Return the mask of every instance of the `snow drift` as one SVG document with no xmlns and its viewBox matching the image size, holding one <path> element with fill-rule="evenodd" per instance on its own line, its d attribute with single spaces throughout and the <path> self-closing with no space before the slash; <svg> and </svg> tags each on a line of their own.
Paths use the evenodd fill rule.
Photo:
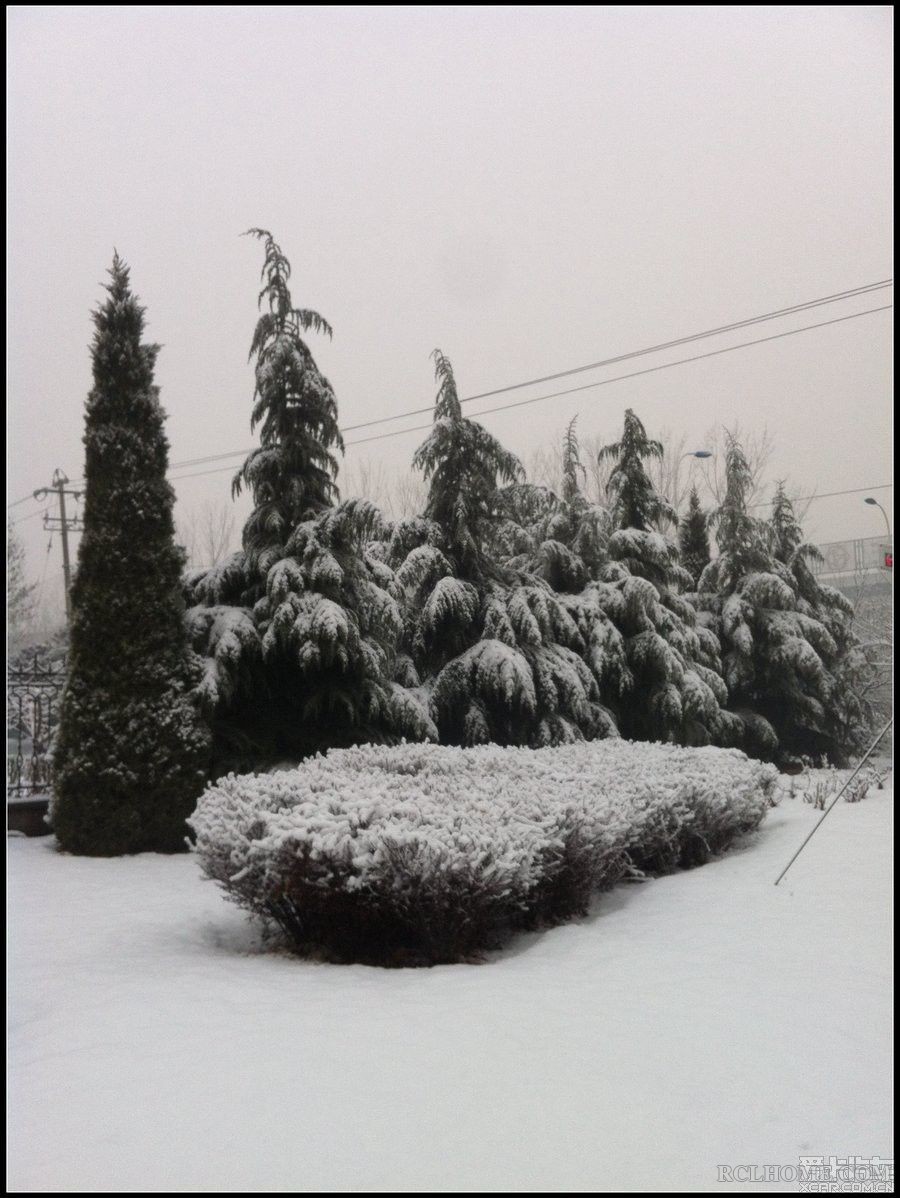
<svg viewBox="0 0 900 1198">
<path fill-rule="evenodd" d="M 278 923 L 298 952 L 321 952 L 333 959 L 397 965 L 460 961 L 499 945 L 518 929 L 561 923 L 585 913 L 591 894 L 637 874 L 660 874 L 700 864 L 760 824 L 771 801 L 777 772 L 735 750 L 680 748 L 615 740 L 536 750 L 490 746 L 470 749 L 418 745 L 366 746 L 315 757 L 290 772 L 226 777 L 208 788 L 191 820 L 202 868 L 239 906 Z"/>
</svg>

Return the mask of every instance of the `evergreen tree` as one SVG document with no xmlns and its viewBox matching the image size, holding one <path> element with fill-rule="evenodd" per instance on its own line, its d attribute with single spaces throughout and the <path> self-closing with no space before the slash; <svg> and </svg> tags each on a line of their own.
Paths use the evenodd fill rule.
<svg viewBox="0 0 900 1198">
<path fill-rule="evenodd" d="M 679 545 L 681 564 L 691 576 L 695 588 L 703 571 L 710 561 L 710 550 L 706 515 L 702 509 L 695 485 L 690 492 L 687 515 L 679 524 Z"/>
<path fill-rule="evenodd" d="M 425 517 L 440 528 L 457 575 L 473 582 L 494 574 L 494 565 L 485 551 L 492 527 L 498 520 L 497 491 L 499 484 L 517 481 L 523 474 L 520 462 L 478 423 L 463 417 L 452 366 L 440 350 L 436 349 L 432 356 L 435 363 L 435 378 L 439 382 L 432 432 L 414 455 L 413 466 L 423 472 L 429 486 Z"/>
<path fill-rule="evenodd" d="M 809 566 L 817 551 L 803 543 L 802 532 L 782 486 L 778 490 L 773 517 L 767 522 L 748 515 L 747 500 L 753 478 L 741 445 L 729 434 L 726 452 L 726 495 L 714 517 L 719 555 L 705 570 L 700 580 L 700 598 L 722 642 L 724 671 L 733 707 L 746 724 L 748 748 L 765 757 L 827 756 L 838 762 L 845 754 L 835 728 L 833 713 L 840 701 L 833 668 L 840 655 L 838 610 L 844 605 L 818 588 Z"/>
<path fill-rule="evenodd" d="M 106 856 L 145 851 L 176 851 L 184 846 L 185 823 L 204 784 L 209 736 L 198 714 L 194 691 L 199 667 L 186 642 L 180 586 L 184 554 L 174 543 L 173 491 L 166 479 L 168 445 L 163 428 L 164 416 L 152 377 L 158 346 L 142 343 L 144 311 L 130 290 L 128 267 L 115 255 L 107 299 L 94 315 L 93 386 L 86 404 L 84 529 L 71 596 L 73 613 L 68 678 L 62 702 L 54 765 L 53 825 L 62 849 L 81 854 Z"/>
<path fill-rule="evenodd" d="M 510 567 L 535 574 L 546 581 L 554 591 L 577 593 L 593 578 L 598 578 L 608 559 L 606 545 L 611 529 L 610 515 L 606 508 L 587 500 L 581 490 L 581 483 L 586 477 L 576 430 L 577 415 L 566 428 L 562 448 L 562 495 L 557 496 L 545 488 L 526 483 L 504 488 L 500 494 L 506 518 L 500 526 L 496 540 L 496 550 Z"/>
<path fill-rule="evenodd" d="M 261 446 L 251 452 L 234 482 L 235 493 L 247 485 L 255 505 L 243 531 L 243 550 L 213 569 L 189 576 L 186 587 L 191 609 L 187 618 L 195 647 L 205 656 L 206 670 L 201 693 L 215 731 L 215 769 L 252 768 L 264 761 L 301 757 L 325 748 L 374 740 L 436 738 L 436 733 L 426 713 L 393 678 L 395 650 L 402 619 L 395 597 L 387 589 L 393 573 L 369 552 L 369 543 L 385 537 L 379 511 L 364 499 L 338 503 L 334 449 L 343 450 L 334 395 L 300 334 L 310 329 L 332 333 L 326 321 L 314 311 L 294 308 L 289 288 L 290 264 L 268 231 L 250 230 L 265 242 L 263 308 L 252 341 L 256 381 L 251 427 L 260 426 Z"/>
<path fill-rule="evenodd" d="M 666 740 L 686 744 L 735 744 L 740 734 L 740 724 L 723 709 L 727 699 L 716 636 L 697 622 L 696 612 L 682 592 L 693 588 L 693 580 L 679 562 L 677 548 L 658 528 L 678 521 L 672 505 L 657 493 L 643 463 L 649 458 L 662 456 L 662 444 L 648 437 L 641 421 L 628 409 L 621 439 L 601 449 L 599 458 L 614 462 L 608 486 L 613 527 L 605 548 L 610 560 L 589 597 L 589 606 L 603 609 L 623 638 L 630 685 L 623 687 L 623 697 L 617 709 L 621 733 L 633 739 Z"/>
<path fill-rule="evenodd" d="M 500 484 L 517 485 L 523 473 L 517 459 L 475 422 L 462 417 L 451 364 L 439 350 L 434 354 L 438 384 L 433 431 L 413 459 L 430 483 L 425 518 L 397 525 L 384 556 L 395 571 L 394 586 L 406 615 L 398 677 L 426 702 L 443 741 L 453 743 L 553 744 L 614 732 L 613 720 L 600 704 L 598 683 L 582 658 L 584 647 L 581 634 L 548 583 L 536 574 L 504 565 L 496 550 L 500 530 L 511 525 Z"/>
<path fill-rule="evenodd" d="M 249 454 L 232 485 L 235 496 L 247 485 L 251 492 L 255 507 L 243 530 L 244 562 L 258 597 L 268 568 L 283 556 L 287 540 L 297 526 L 327 510 L 338 498 L 335 480 L 339 466 L 331 448 L 344 449 L 337 421 L 337 404 L 331 385 L 319 370 L 301 334 L 311 329 L 332 336 L 331 326 L 316 311 L 294 308 L 289 285 L 291 266 L 270 232 L 252 228 L 247 234 L 265 241 L 265 258 L 262 273 L 264 284 L 257 302 L 265 307 L 256 325 L 249 356 L 256 357 L 254 402 L 250 430 L 260 427 L 260 446 Z"/>
<path fill-rule="evenodd" d="M 604 447 L 598 455 L 601 462 L 607 458 L 615 463 L 607 485 L 613 522 L 617 527 L 648 531 L 666 523 L 677 525 L 676 513 L 668 501 L 657 493 L 645 469 L 644 461 L 650 457 L 660 458 L 664 455 L 661 442 L 649 438 L 642 423 L 632 410 L 628 409 L 625 414 L 623 434 L 620 440 Z"/>
<path fill-rule="evenodd" d="M 853 631 L 854 608 L 850 600 L 837 589 L 818 582 L 812 563 L 821 564 L 824 560 L 818 547 L 807 543 L 782 480 L 776 486 L 769 526 L 772 554 L 796 593 L 798 614 L 818 620 L 828 632 L 834 647 L 819 635 L 816 646 L 824 665 L 834 680 L 830 699 L 825 709 L 825 730 L 830 741 L 829 754 L 834 761 L 842 762 L 863 749 L 872 729 L 874 711 L 859 694 L 855 680 L 860 671 L 866 672 L 865 653 Z"/>
</svg>

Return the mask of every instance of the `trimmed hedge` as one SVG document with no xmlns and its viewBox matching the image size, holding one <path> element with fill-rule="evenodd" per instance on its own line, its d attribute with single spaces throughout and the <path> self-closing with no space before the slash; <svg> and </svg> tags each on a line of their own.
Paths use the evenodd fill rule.
<svg viewBox="0 0 900 1198">
<path fill-rule="evenodd" d="M 427 745 L 364 746 L 310 759 L 294 770 L 264 775 L 229 776 L 208 788 L 191 820 L 202 868 L 239 906 L 278 923 L 297 952 L 381 965 L 419 965 L 462 961 L 501 945 L 517 930 L 558 924 L 585 914 L 592 894 L 636 873 L 660 874 L 700 864 L 758 826 L 771 804 L 777 772 L 735 750 L 695 749 L 609 740 L 536 750 L 490 746 L 465 750 Z"/>
</svg>

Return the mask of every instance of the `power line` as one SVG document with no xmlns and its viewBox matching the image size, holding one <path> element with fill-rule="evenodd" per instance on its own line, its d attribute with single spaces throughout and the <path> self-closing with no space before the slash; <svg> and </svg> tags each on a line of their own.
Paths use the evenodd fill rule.
<svg viewBox="0 0 900 1198">
<path fill-rule="evenodd" d="M 893 286 L 892 279 L 879 281 L 745 319 L 593 363 L 469 396 L 459 400 L 464 403 L 621 362 L 737 329 Z M 571 394 L 740 349 L 880 311 L 888 310 L 893 305 L 886 305 L 766 337 L 604 380 L 484 410 L 476 415 L 482 416 L 524 405 Z M 344 433 L 433 411 L 433 405 L 422 407 L 345 427 L 340 431 Z M 172 464 L 170 470 L 224 460 L 244 455 L 252 451 L 246 448 L 238 450 L 195 458 Z M 349 441 L 348 446 L 429 429 L 430 423 Z M 232 465 L 215 469 L 174 476 L 172 482 L 232 470 Z M 12 507 L 28 501 L 33 496 L 26 496 L 7 506 Z"/>
<path fill-rule="evenodd" d="M 18 506 L 33 499 L 34 497 L 32 493 L 11 503 L 7 504 L 8 509 Z"/>
<path fill-rule="evenodd" d="M 11 526 L 15 526 L 21 523 L 41 515 L 46 515 L 48 510 L 49 509 L 40 509 L 36 511 L 12 521 L 8 522 Z"/>
<path fill-rule="evenodd" d="M 482 410 L 474 415 L 479 418 L 487 415 L 581 392 L 732 352 L 757 345 L 796 335 L 800 333 L 840 323 L 866 315 L 891 309 L 893 305 L 889 304 L 874 309 L 870 309 L 761 338 L 667 363 L 662 364 L 591 383 Z M 357 439 L 346 443 L 347 447 L 431 429 L 431 423 Z M 210 474 L 233 470 L 234 466 L 225 466 L 206 471 L 175 476 L 170 481 L 175 482 Z"/>
<path fill-rule="evenodd" d="M 859 493 L 881 489 L 891 489 L 894 484 L 880 484 L 869 487 L 861 487 L 825 493 L 818 493 L 811 495 L 797 497 L 793 502 L 810 501 L 829 497 L 840 496 Z M 771 506 L 775 500 L 769 500 L 767 501 L 761 501 L 748 506 L 752 507 Z"/>
<path fill-rule="evenodd" d="M 832 303 L 892 286 L 892 278 L 767 313 L 714 328 L 592 363 L 484 392 L 461 399 L 461 404 L 493 396 L 619 363 L 666 349 L 673 348 L 712 336 L 735 330 L 790 314 Z M 406 416 L 419 414 L 431 410 L 432 406 L 389 417 L 350 426 L 342 431 L 349 432 Z"/>
<path fill-rule="evenodd" d="M 862 295 L 892 286 L 892 279 L 887 279 L 734 322 L 588 364 L 461 398 L 460 403 L 467 403 L 626 361 L 773 319 Z M 413 416 L 432 412 L 433 404 L 344 427 L 339 431 L 347 433 Z M 172 464 L 171 470 L 218 461 L 246 454 L 249 448 L 190 459 Z"/>
</svg>

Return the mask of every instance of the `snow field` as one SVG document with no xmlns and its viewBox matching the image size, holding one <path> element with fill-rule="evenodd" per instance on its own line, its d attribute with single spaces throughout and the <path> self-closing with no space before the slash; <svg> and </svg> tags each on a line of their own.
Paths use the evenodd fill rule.
<svg viewBox="0 0 900 1198">
<path fill-rule="evenodd" d="M 892 792 L 874 790 L 860 803 L 839 802 L 779 887 L 772 884 L 821 813 L 780 786 L 781 801 L 743 846 L 704 867 L 598 895 L 587 918 L 546 933 L 526 933 L 487 965 L 398 970 L 329 966 L 270 951 L 252 924 L 210 885 L 198 884 L 196 860 L 150 854 L 118 859 L 73 858 L 56 852 L 53 839 L 9 841 L 9 1187 L 12 1192 L 425 1192 L 796 1191 L 797 1183 L 718 1184 L 717 1165 L 797 1165 L 800 1155 L 892 1156 L 891 979 Z"/>
</svg>

